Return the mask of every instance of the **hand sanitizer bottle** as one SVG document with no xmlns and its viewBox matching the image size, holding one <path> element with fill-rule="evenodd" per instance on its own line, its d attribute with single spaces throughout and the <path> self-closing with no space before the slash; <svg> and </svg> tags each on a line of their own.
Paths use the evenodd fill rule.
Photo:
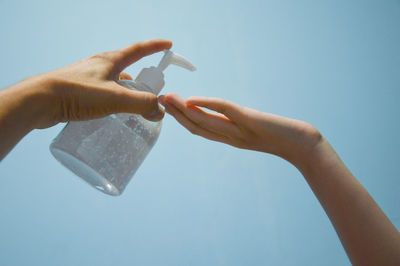
<svg viewBox="0 0 400 266">
<path fill-rule="evenodd" d="M 50 145 L 50 151 L 59 162 L 97 189 L 107 194 L 116 196 L 121 194 L 136 171 L 157 140 L 161 129 L 161 122 L 150 122 L 140 115 L 122 113 L 88 121 L 76 122 L 69 122 Z M 119 80 L 119 84 L 129 89 L 151 92 L 158 95 L 164 85 L 164 77 L 163 72 L 171 63 L 194 72 L 195 68 L 186 58 L 167 50 L 157 67 L 143 68 L 134 81 L 128 80 Z"/>
</svg>

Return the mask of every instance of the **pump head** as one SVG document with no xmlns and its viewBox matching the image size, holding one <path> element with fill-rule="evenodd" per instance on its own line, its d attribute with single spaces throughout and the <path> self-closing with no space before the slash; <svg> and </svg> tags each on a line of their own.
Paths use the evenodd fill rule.
<svg viewBox="0 0 400 266">
<path fill-rule="evenodd" d="M 170 64 L 173 64 L 189 70 L 191 71 L 195 71 L 196 69 L 192 63 L 182 56 L 169 50 L 164 50 L 164 55 L 159 64 L 157 67 L 160 71 L 164 71 Z"/>
<path fill-rule="evenodd" d="M 164 78 L 163 71 L 171 64 L 176 65 L 191 71 L 195 71 L 196 69 L 192 63 L 182 56 L 173 52 L 169 50 L 164 50 L 164 55 L 161 60 L 157 67 L 144 68 L 138 75 L 135 80 L 138 83 L 143 83 L 152 90 L 153 93 L 158 94 L 164 86 Z"/>
</svg>

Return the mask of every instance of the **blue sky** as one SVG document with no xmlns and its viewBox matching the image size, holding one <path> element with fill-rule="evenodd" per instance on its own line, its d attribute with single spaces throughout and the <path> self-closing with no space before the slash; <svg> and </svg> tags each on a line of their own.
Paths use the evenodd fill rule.
<svg viewBox="0 0 400 266">
<path fill-rule="evenodd" d="M 259 110 L 308 121 L 317 127 L 330 142 L 353 173 L 377 201 L 395 225 L 400 228 L 399 130 L 400 38 L 400 1 L 173 1 L 0 1 L 1 73 L 0 88 L 4 88 L 26 77 L 61 67 L 98 52 L 119 48 L 132 42 L 154 38 L 165 38 L 174 41 L 173 50 L 190 59 L 199 70 L 192 73 L 177 67 L 166 70 L 166 85 L 162 92 L 175 92 L 187 97 L 193 95 L 222 97 Z M 241 150 L 193 136 L 170 117 L 166 117 L 159 140 L 121 197 L 111 197 L 94 190 L 59 164 L 50 154 L 48 146 L 64 125 L 60 124 L 50 129 L 32 131 L 0 164 L 0 265 L 348 265 L 349 261 L 327 217 L 299 172 L 287 162 L 267 154 Z M 155 64 L 162 56 L 158 54 L 144 59 L 127 69 L 133 77 L 144 67 Z"/>
</svg>

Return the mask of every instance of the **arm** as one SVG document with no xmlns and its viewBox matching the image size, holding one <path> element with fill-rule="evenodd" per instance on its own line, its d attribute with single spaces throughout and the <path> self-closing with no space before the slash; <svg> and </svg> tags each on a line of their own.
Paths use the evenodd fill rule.
<svg viewBox="0 0 400 266">
<path fill-rule="evenodd" d="M 0 162 L 11 149 L 27 134 L 33 129 L 50 127 L 60 122 L 83 120 L 98 118 L 114 113 L 138 113 L 150 120 L 160 120 L 163 116 L 163 110 L 159 107 L 156 95 L 149 93 L 129 90 L 121 86 L 116 81 L 120 78 L 131 79 L 129 75 L 120 72 L 131 64 L 143 57 L 171 47 L 171 41 L 153 40 L 133 44 L 124 48 L 95 55 L 63 68 L 29 78 L 1 91 L 0 92 Z"/>
<path fill-rule="evenodd" d="M 400 234 L 368 193 L 349 171 L 329 144 L 313 126 L 305 122 L 260 112 L 222 99 L 199 97 L 191 97 L 186 101 L 174 93 L 160 97 L 160 102 L 165 106 L 165 110 L 192 133 L 216 141 L 222 142 L 239 148 L 248 149 L 274 154 L 290 162 L 300 170 L 329 217 L 352 263 L 356 265 L 400 265 Z M 217 114 L 207 112 L 200 107 L 207 108 L 217 112 Z"/>
</svg>

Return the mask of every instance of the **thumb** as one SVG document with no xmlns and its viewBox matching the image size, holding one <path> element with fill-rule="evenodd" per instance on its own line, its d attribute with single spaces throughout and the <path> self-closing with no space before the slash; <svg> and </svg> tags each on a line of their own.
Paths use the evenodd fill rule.
<svg viewBox="0 0 400 266">
<path fill-rule="evenodd" d="M 122 113 L 133 113 L 140 114 L 146 119 L 152 121 L 157 121 L 161 120 L 164 116 L 164 111 L 158 103 L 157 95 L 149 92 L 137 91 L 131 90 L 121 86 L 117 85 L 118 89 L 114 89 L 115 97 L 111 100 L 115 102 L 111 105 L 115 107 L 116 111 Z"/>
</svg>

